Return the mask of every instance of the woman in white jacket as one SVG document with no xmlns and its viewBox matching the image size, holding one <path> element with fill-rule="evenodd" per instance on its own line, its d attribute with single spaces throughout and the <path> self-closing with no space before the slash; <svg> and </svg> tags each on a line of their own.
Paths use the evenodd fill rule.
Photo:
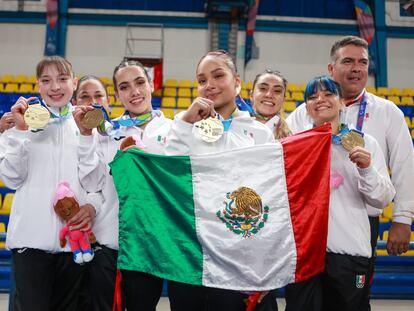
<svg viewBox="0 0 414 311">
<path fill-rule="evenodd" d="M 370 243 L 370 228 L 367 209 L 368 204 L 378 209 L 384 208 L 394 198 L 395 190 L 390 180 L 382 151 L 376 140 L 372 137 L 352 129 L 340 122 L 340 113 L 342 106 L 339 85 L 328 77 L 317 77 L 309 82 L 305 91 L 306 108 L 316 127 L 329 122 L 332 126 L 331 173 L 331 189 L 328 228 L 326 263 L 325 271 L 311 280 L 287 286 L 286 291 L 287 310 L 303 310 L 306 304 L 307 310 L 360 310 L 364 295 L 364 288 L 370 280 L 366 279 L 369 266 L 369 259 L 372 255 Z"/>
<path fill-rule="evenodd" d="M 16 127 L 8 129 L 6 137 L 6 150 L 0 161 L 0 177 L 9 188 L 16 190 L 12 206 L 7 233 L 7 247 L 12 250 L 12 256 L 16 285 L 15 310 L 77 310 L 80 285 L 82 280 L 84 268 L 73 261 L 69 245 L 62 249 L 59 243 L 59 231 L 64 225 L 53 210 L 53 200 L 58 183 L 67 181 L 75 193 L 82 210 L 92 211 L 93 196 L 88 196 L 80 185 L 77 171 L 78 163 L 77 150 L 79 139 L 79 132 L 72 117 L 72 107 L 70 101 L 77 83 L 70 62 L 57 56 L 43 58 L 37 66 L 36 72 L 42 103 L 35 107 L 31 107 L 31 101 L 37 98 L 20 97 L 11 109 Z M 41 117 L 35 114 L 33 120 L 28 114 L 41 111 Z"/>
<path fill-rule="evenodd" d="M 109 266 L 111 271 L 107 277 L 115 278 L 116 261 L 118 246 L 118 220 L 119 202 L 108 164 L 112 161 L 124 138 L 131 136 L 135 136 L 142 141 L 147 152 L 162 154 L 164 149 L 165 140 L 172 121 L 164 117 L 161 111 L 154 111 L 151 103 L 153 88 L 153 84 L 143 65 L 136 61 L 123 61 L 114 70 L 113 79 L 116 97 L 121 101 L 125 108 L 125 114 L 119 118 L 99 127 L 100 134 L 84 127 L 80 121 L 85 113 L 93 109 L 89 106 L 78 106 L 75 112 L 75 117 L 81 133 L 79 149 L 79 171 L 80 181 L 87 191 L 94 192 L 102 191 L 104 202 L 97 210 L 94 229 L 98 242 L 104 246 L 107 259 L 114 258 Z M 122 286 L 125 291 L 126 300 L 124 303 L 128 310 L 155 310 L 162 291 L 163 279 L 147 274 L 133 271 L 122 270 Z M 111 310 L 112 305 L 105 303 L 97 306 L 96 310 Z M 80 89 L 77 93 L 81 101 L 82 90 Z M 111 296 L 107 297 L 107 301 L 111 300 L 114 296 L 112 291 Z"/>
<path fill-rule="evenodd" d="M 193 102 L 187 111 L 177 115 L 167 139 L 166 154 L 174 155 L 203 154 L 274 142 L 274 136 L 267 126 L 257 121 L 247 112 L 238 110 L 236 104 L 236 97 L 240 89 L 240 79 L 231 56 L 224 51 L 212 51 L 202 57 L 196 69 L 199 96 Z M 171 310 L 213 310 L 217 311 L 224 310 L 245 310 L 246 306 L 244 301 L 249 295 L 235 291 L 197 286 L 170 281 L 168 286 Z M 263 305 L 269 303 L 274 307 L 270 294 L 264 298 Z M 200 123 L 203 119 L 206 123 Z"/>
</svg>

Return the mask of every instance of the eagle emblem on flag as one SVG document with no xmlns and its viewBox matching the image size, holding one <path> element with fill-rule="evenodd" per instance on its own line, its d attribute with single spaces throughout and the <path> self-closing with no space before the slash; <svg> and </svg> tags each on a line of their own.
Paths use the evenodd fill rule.
<svg viewBox="0 0 414 311">
<path fill-rule="evenodd" d="M 226 200 L 223 202 L 225 206 L 222 210 L 217 211 L 216 216 L 225 223 L 228 229 L 234 233 L 240 235 L 244 238 L 247 238 L 256 233 L 264 227 L 265 223 L 268 219 L 269 209 L 268 205 L 263 207 L 261 198 L 254 189 L 246 187 L 241 187 L 232 192 L 228 192 L 226 195 Z"/>
</svg>

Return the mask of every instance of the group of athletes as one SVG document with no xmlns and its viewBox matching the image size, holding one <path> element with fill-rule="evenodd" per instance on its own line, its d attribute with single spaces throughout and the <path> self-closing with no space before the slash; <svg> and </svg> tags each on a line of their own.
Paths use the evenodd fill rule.
<svg viewBox="0 0 414 311">
<path fill-rule="evenodd" d="M 302 131 L 328 123 L 332 124 L 331 187 L 325 271 L 307 281 L 289 285 L 285 288 L 286 310 L 370 310 L 370 285 L 373 277 L 380 211 L 394 199 L 393 220 L 386 249 L 391 254 L 398 255 L 408 251 L 414 208 L 414 157 L 412 141 L 403 114 L 395 104 L 366 91 L 369 61 L 367 42 L 359 37 L 347 36 L 335 42 L 331 49 L 328 73 L 309 80 L 304 94 L 305 102 L 284 119 L 283 106 L 287 89 L 287 81 L 279 71 L 265 70 L 255 77 L 250 95 L 253 111 L 237 104 L 241 81 L 231 55 L 224 51 L 212 51 L 203 56 L 195 69 L 199 95 L 192 102 L 189 108 L 171 120 L 152 107 L 153 84 L 143 65 L 136 61 L 122 61 L 113 71 L 115 95 L 125 108 L 125 114 L 113 121 L 107 115 L 109 100 L 105 85 L 96 76 L 86 75 L 77 80 L 69 62 L 60 56 L 44 57 L 36 67 L 40 99 L 20 97 L 0 122 L 0 177 L 8 187 L 15 190 L 7 233 L 7 247 L 11 250 L 15 283 L 14 310 L 112 310 L 120 295 L 122 301 L 117 308 L 132 310 L 155 310 L 161 295 L 164 280 L 150 274 L 135 271 L 121 270 L 117 277 L 118 226 L 118 198 L 108 166 L 126 137 L 138 137 L 145 152 L 169 155 L 202 154 L 270 143 Z M 53 201 L 57 185 L 64 181 L 70 185 L 81 208 L 69 221 L 72 231 L 90 225 L 96 237 L 93 260 L 86 265 L 76 264 L 69 246 L 60 247 L 59 231 L 64 225 L 53 211 Z M 168 292 L 171 310 L 245 310 L 248 293 L 168 281 Z M 194 125 L 199 122 L 218 122 L 223 128 L 219 138 L 200 138 Z M 276 290 L 263 292 L 254 310 L 277 310 Z M 351 135 L 357 143 L 347 144 L 347 136 Z M 97 115 L 101 118 L 94 124 Z"/>
</svg>

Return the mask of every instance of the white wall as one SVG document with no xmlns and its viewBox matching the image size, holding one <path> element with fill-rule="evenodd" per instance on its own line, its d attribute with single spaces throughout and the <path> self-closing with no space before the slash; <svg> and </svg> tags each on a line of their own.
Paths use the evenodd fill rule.
<svg viewBox="0 0 414 311">
<path fill-rule="evenodd" d="M 240 31 L 238 38 L 239 51 L 238 66 L 241 76 L 247 81 L 252 80 L 256 73 L 263 71 L 267 67 L 281 71 L 289 81 L 296 83 L 305 83 L 311 78 L 317 75 L 326 74 L 330 48 L 332 44 L 339 36 L 304 34 L 297 34 L 262 32 L 255 32 L 255 40 L 260 49 L 260 58 L 256 60 L 251 60 L 245 71 L 243 67 L 244 33 Z M 113 69 L 125 55 L 126 35 L 126 27 L 92 26 L 76 26 L 70 25 L 68 29 L 66 47 L 66 57 L 72 62 L 76 75 L 91 74 L 111 77 Z M 9 73 L 33 75 L 37 63 L 43 55 L 46 25 L 30 24 L 0 24 L 0 75 Z M 205 29 L 178 29 L 166 28 L 164 34 L 164 78 L 195 79 L 195 68 L 201 56 L 209 50 L 209 32 Z M 412 59 L 414 52 L 414 39 L 388 39 L 387 46 L 389 85 L 393 87 L 413 87 L 412 73 L 414 72 L 414 63 Z M 151 35 L 150 31 L 141 29 L 142 35 Z M 373 86 L 374 82 L 371 76 L 368 84 Z"/>
<path fill-rule="evenodd" d="M 125 40 L 126 36 L 125 27 L 88 26 L 69 26 L 67 34 L 66 51 L 66 57 L 72 64 L 76 75 L 93 74 L 99 76 L 106 76 L 111 77 L 114 68 L 123 59 L 125 48 Z"/>
<path fill-rule="evenodd" d="M 262 71 L 268 67 L 278 70 L 291 82 L 300 83 L 306 83 L 310 79 L 318 75 L 327 74 L 327 65 L 330 59 L 329 52 L 332 44 L 339 36 L 312 35 L 306 34 L 295 34 L 262 32 L 255 32 L 255 38 L 256 44 L 260 49 L 259 59 L 250 61 L 247 66 L 245 74 L 245 80 L 252 80 L 257 73 Z"/>
<path fill-rule="evenodd" d="M 164 77 L 174 77 L 178 79 L 188 79 L 195 80 L 195 75 L 196 67 L 200 58 L 207 52 L 209 51 L 209 34 L 208 30 L 188 29 L 166 29 L 165 48 Z"/>
<path fill-rule="evenodd" d="M 35 68 L 37 63 L 43 55 L 45 42 L 45 32 L 46 26 L 37 24 L 6 24 L 0 23 L 0 74 L 20 74 L 35 75 Z"/>
<path fill-rule="evenodd" d="M 66 57 L 72 62 L 77 74 L 82 75 L 87 73 L 91 73 L 101 76 L 111 76 L 114 68 L 122 59 L 125 55 L 126 47 L 126 27 L 80 26 L 70 26 L 68 29 L 66 52 Z M 195 68 L 199 58 L 208 50 L 209 39 L 207 30 L 189 29 L 175 29 L 169 28 L 164 30 L 164 78 L 189 79 L 194 79 L 195 75 Z M 147 38 L 151 36 L 151 30 L 140 28 L 133 32 L 135 37 Z M 149 54 L 148 46 L 143 46 L 141 50 L 142 54 Z M 153 46 L 154 54 L 158 54 L 158 46 Z M 154 37 L 158 37 L 160 31 L 154 30 Z"/>
<path fill-rule="evenodd" d="M 389 38 L 387 41 L 387 61 L 388 79 L 389 87 L 410 88 L 414 88 L 414 39 L 405 39 Z"/>
</svg>

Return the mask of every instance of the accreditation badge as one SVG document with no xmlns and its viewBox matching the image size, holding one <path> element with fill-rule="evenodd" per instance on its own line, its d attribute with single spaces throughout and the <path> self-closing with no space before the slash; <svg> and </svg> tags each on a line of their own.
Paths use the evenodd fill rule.
<svg viewBox="0 0 414 311">
<path fill-rule="evenodd" d="M 94 108 L 93 110 L 86 112 L 80 122 L 85 128 L 89 129 L 93 129 L 99 126 L 104 120 L 104 116 L 102 110 L 97 108 Z"/>
<path fill-rule="evenodd" d="M 32 104 L 34 105 L 29 105 L 28 109 L 25 111 L 24 116 L 25 123 L 27 124 L 29 128 L 34 129 L 41 129 L 45 127 L 48 123 L 50 118 L 50 113 L 47 108 L 44 107 L 40 104 Z"/>
<path fill-rule="evenodd" d="M 222 136 L 224 132 L 224 127 L 221 121 L 216 117 L 210 117 L 206 119 L 196 122 L 194 125 L 196 129 L 195 132 L 195 136 L 206 142 L 210 143 L 219 140 Z"/>
<path fill-rule="evenodd" d="M 356 131 L 351 130 L 347 133 L 341 136 L 341 143 L 344 148 L 348 151 L 350 151 L 354 148 L 358 146 L 360 147 L 364 147 L 365 146 L 365 142 L 362 134 Z"/>
</svg>

